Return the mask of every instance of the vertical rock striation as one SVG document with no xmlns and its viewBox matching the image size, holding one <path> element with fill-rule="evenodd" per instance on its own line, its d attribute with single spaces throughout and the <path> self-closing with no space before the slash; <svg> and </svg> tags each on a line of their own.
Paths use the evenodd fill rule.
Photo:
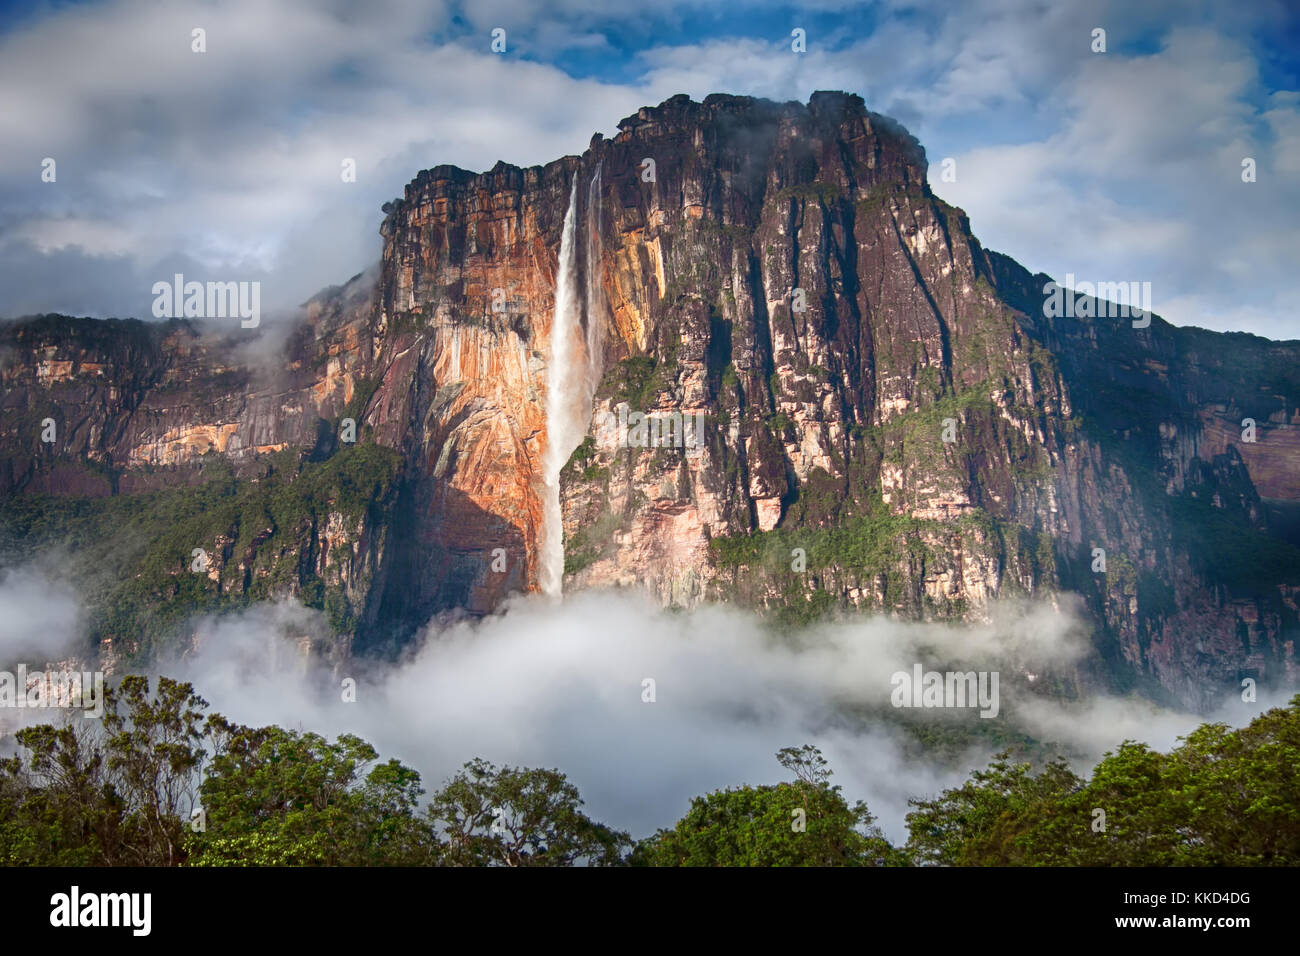
<svg viewBox="0 0 1300 956">
<path fill-rule="evenodd" d="M 1204 706 L 1245 677 L 1295 682 L 1300 584 L 1300 344 L 1111 319 L 1044 318 L 1042 277 L 979 245 L 965 215 L 929 190 L 923 149 L 905 130 L 848 93 L 816 93 L 807 105 L 716 95 L 697 103 L 682 95 L 623 120 L 612 140 L 597 134 L 584 154 L 525 170 L 501 164 L 479 175 L 443 165 L 421 173 L 386 210 L 380 270 L 316 297 L 290 343 L 288 370 L 272 376 L 226 355 L 185 322 L 150 326 L 45 317 L 4 328 L 5 492 L 114 495 L 198 476 L 205 451 L 227 458 L 241 475 L 281 448 L 332 455 L 338 421 L 351 410 L 363 441 L 395 450 L 401 463 L 391 496 L 373 518 L 389 529 L 362 601 L 359 646 L 399 642 L 432 613 L 488 613 L 511 591 L 561 589 L 554 527 L 562 528 L 565 587 L 642 586 L 669 605 L 733 599 L 799 623 L 841 606 L 881 610 L 916 618 L 979 616 L 996 597 L 1079 593 L 1095 628 L 1095 670 L 1108 681 Z M 34 430 L 49 409 L 67 425 L 62 445 L 43 448 Z M 1254 442 L 1243 441 L 1242 418 L 1258 422 Z"/>
</svg>

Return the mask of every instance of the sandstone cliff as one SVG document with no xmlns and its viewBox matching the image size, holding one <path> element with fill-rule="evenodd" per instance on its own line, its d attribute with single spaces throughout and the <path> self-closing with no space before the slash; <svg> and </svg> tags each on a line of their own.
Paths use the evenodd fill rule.
<svg viewBox="0 0 1300 956">
<path fill-rule="evenodd" d="M 40 318 L 6 325 L 1 336 L 4 433 L 0 485 L 12 502 L 31 501 L 10 529 L 31 536 L 51 497 L 129 498 L 211 481 L 214 460 L 229 463 L 235 499 L 259 482 L 273 498 L 307 479 L 319 490 L 267 553 L 249 527 L 278 523 L 233 510 L 214 540 L 213 590 L 247 600 L 255 567 L 288 593 L 315 588 L 357 649 L 400 642 L 432 613 L 489 613 L 509 592 L 539 587 L 547 404 L 558 276 L 570 266 L 582 288 L 578 320 L 595 346 L 582 371 L 598 375 L 587 433 L 560 477 L 567 589 L 635 584 L 674 604 L 733 599 L 799 623 L 844 606 L 918 617 L 978 616 L 994 597 L 1080 593 L 1095 624 L 1096 675 L 1201 706 L 1247 677 L 1295 682 L 1300 584 L 1300 345 L 1110 318 L 1045 319 L 1042 277 L 979 245 L 964 214 L 930 192 L 922 147 L 898 125 L 845 93 L 816 93 L 806 106 L 727 96 L 673 99 L 621 121 L 618 135 L 544 167 L 423 171 L 385 211 L 381 267 L 311 301 L 282 358 L 258 364 L 235 328 L 223 339 L 188 325 Z M 613 422 L 677 420 L 703 423 L 681 446 L 643 447 Z M 561 248 L 571 200 L 580 240 Z M 359 466 L 346 457 L 372 446 L 390 451 Z M 356 448 L 338 438 L 346 418 L 357 421 Z M 184 589 L 154 587 L 156 600 L 180 601 Z M 45 419 L 58 422 L 58 441 L 40 441 Z M 108 620 L 96 636 L 131 641 Z M 1243 440 L 1243 418 L 1255 420 L 1254 442 Z M 186 548 L 167 578 L 183 576 Z"/>
</svg>

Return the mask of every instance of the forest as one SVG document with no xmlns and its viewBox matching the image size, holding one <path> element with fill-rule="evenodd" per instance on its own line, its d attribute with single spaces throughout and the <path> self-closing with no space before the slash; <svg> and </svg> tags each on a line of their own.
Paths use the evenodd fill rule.
<svg viewBox="0 0 1300 956">
<path fill-rule="evenodd" d="M 190 683 L 128 675 L 106 690 L 102 719 L 77 718 L 18 730 L 14 754 L 0 761 L 0 866 L 1267 866 L 1300 864 L 1300 695 L 1239 729 L 1204 723 L 1167 754 L 1126 740 L 1081 777 L 1063 759 L 1029 760 L 1007 749 L 956 788 L 910 800 L 907 841 L 896 846 L 884 836 L 865 802 L 848 803 L 821 751 L 809 744 L 781 748 L 774 756 L 789 779 L 769 786 L 742 784 L 695 797 L 674 826 L 636 838 L 589 817 L 577 787 L 558 769 L 498 766 L 485 759 L 472 759 L 433 793 L 426 792 L 419 773 L 352 734 L 330 740 L 311 732 L 237 725 L 212 712 Z"/>
</svg>

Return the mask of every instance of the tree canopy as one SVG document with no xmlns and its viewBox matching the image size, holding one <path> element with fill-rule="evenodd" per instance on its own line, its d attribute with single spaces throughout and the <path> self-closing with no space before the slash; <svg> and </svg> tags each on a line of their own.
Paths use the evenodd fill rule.
<svg viewBox="0 0 1300 956">
<path fill-rule="evenodd" d="M 663 830 L 641 842 L 633 862 L 651 866 L 875 866 L 901 864 L 904 857 L 883 837 L 865 803 L 847 804 L 840 787 L 829 784 L 830 770 L 819 749 L 806 745 L 800 748 L 785 748 L 777 753 L 778 762 L 795 776 L 794 782 L 720 790 L 692 800 L 688 813 L 670 830 Z"/>
<path fill-rule="evenodd" d="M 16 732 L 17 754 L 0 761 L 0 865 L 109 866 L 236 865 L 641 866 L 882 866 L 905 865 L 1235 866 L 1300 864 L 1300 695 L 1236 730 L 1222 724 L 1203 724 L 1167 754 L 1124 740 L 1084 778 L 1059 758 L 1036 766 L 1005 751 L 959 786 L 911 803 L 906 844 L 890 845 L 864 802 L 848 803 L 821 752 L 811 745 L 781 748 L 775 757 L 792 779 L 774 784 L 728 788 L 693 798 L 680 821 L 639 841 L 588 816 L 578 789 L 560 770 L 504 766 L 473 758 L 426 799 L 420 774 L 349 733 L 330 741 L 316 733 L 236 725 L 213 713 L 188 683 L 128 675 L 106 693 L 103 720 L 73 716 L 63 726 L 39 725 Z"/>
</svg>

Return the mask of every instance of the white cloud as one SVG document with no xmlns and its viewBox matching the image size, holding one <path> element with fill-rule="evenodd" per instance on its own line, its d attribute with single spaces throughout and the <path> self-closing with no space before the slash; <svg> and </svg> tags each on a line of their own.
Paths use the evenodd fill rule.
<svg viewBox="0 0 1300 956">
<path fill-rule="evenodd" d="M 8 238 L 46 252 L 73 248 L 98 259 L 126 255 L 132 264 L 119 286 L 155 279 L 156 263 L 178 253 L 221 273 L 277 273 L 264 289 L 272 306 L 287 307 L 355 273 L 379 257 L 379 210 L 419 169 L 445 162 L 487 169 L 499 159 L 530 165 L 583 149 L 592 132 L 591 114 L 610 124 L 639 105 L 636 97 L 593 81 L 574 80 L 551 66 L 500 57 L 456 44 L 430 44 L 430 30 L 447 22 L 435 6 L 395 4 L 352 18 L 309 3 L 226 3 L 190 8 L 119 2 L 55 15 L 0 41 L 0 89 L 8 91 L 0 132 L 8 147 L 0 158 L 0 183 L 9 217 L 20 217 Z M 52 308 L 54 304 L 31 304 L 43 289 L 6 286 L 0 313 Z M 292 243 L 322 228 L 338 238 L 333 249 L 314 243 L 308 255 Z M 190 52 L 189 30 L 199 24 L 207 30 L 208 53 Z M 40 159 L 49 155 L 59 163 L 57 183 L 40 183 Z M 357 183 L 340 181 L 343 158 L 357 160 Z M 92 299 L 73 310 L 104 313 L 107 307 Z M 104 298 L 135 300 L 120 288 Z"/>
<path fill-rule="evenodd" d="M 1072 271 L 1079 279 L 1152 282 L 1155 311 L 1176 324 L 1194 324 L 1225 331 L 1243 329 L 1283 339 L 1300 336 L 1292 310 L 1281 306 L 1300 297 L 1300 278 L 1293 269 L 1291 249 L 1300 248 L 1300 226 L 1292 212 L 1300 206 L 1300 184 L 1281 172 L 1290 161 L 1283 152 L 1291 126 L 1300 127 L 1300 112 L 1292 97 L 1272 97 L 1272 109 L 1260 113 L 1247 100 L 1255 82 L 1253 60 L 1236 41 L 1200 31 L 1174 30 L 1159 53 L 1128 59 L 1099 56 L 1077 75 L 1060 128 L 1044 140 L 974 149 L 957 156 L 957 183 L 934 183 L 935 190 L 970 213 L 973 231 L 987 244 L 1061 280 Z M 1240 161 L 1247 154 L 1259 162 L 1260 182 L 1242 183 Z M 1265 142 L 1257 133 L 1265 123 L 1280 132 L 1275 143 Z"/>
<path fill-rule="evenodd" d="M 72 218 L 56 219 L 35 219 L 19 226 L 12 234 L 18 239 L 28 241 L 43 253 L 74 247 L 90 255 L 103 256 L 118 256 L 127 254 L 133 247 L 130 234 L 114 223 L 102 221 Z"/>
<path fill-rule="evenodd" d="M 862 12 L 835 0 L 805 8 L 810 16 L 843 11 L 838 26 L 812 30 L 806 55 L 790 52 L 788 35 L 746 36 L 745 10 L 772 11 L 776 4 L 756 3 L 736 12 L 729 35 L 701 36 L 689 26 L 709 9 L 695 2 L 614 8 L 588 0 L 545 6 L 502 0 L 472 5 L 235 0 L 162 6 L 137 0 L 60 8 L 0 38 L 0 209 L 14 281 L 0 285 L 0 315 L 51 308 L 104 314 L 139 298 L 134 288 L 165 260 L 187 257 L 199 270 L 263 277 L 268 306 L 289 307 L 379 258 L 378 209 L 420 169 L 444 162 L 484 170 L 499 160 L 530 166 L 583 150 L 593 131 L 612 132 L 617 119 L 673 94 L 725 92 L 803 100 L 815 89 L 848 89 L 909 125 L 933 155 L 959 158 L 959 181 L 935 188 L 968 210 L 980 239 L 1037 271 L 1147 278 L 1164 304 L 1170 319 L 1226 328 L 1264 314 L 1257 331 L 1286 335 L 1285 320 L 1269 311 L 1300 293 L 1288 255 L 1297 245 L 1297 158 L 1300 152 L 1300 93 L 1261 91 L 1256 36 L 1283 16 L 1277 6 L 1150 4 L 1137 11 L 1116 0 L 1096 7 L 1003 0 L 968 7 L 929 2 L 876 5 L 873 32 L 859 34 Z M 542 60 L 567 51 L 615 53 L 599 25 L 611 22 L 647 43 L 618 68 L 624 82 L 576 79 Z M 90 264 L 64 288 L 46 278 L 74 252 Z M 1107 26 L 1110 52 L 1096 56 L 1087 49 L 1094 25 Z M 507 28 L 511 54 L 491 54 L 488 31 Z M 1259 159 L 1259 183 L 1240 183 L 1241 155 Z M 57 184 L 39 182 L 40 160 L 49 155 L 60 163 Z M 1159 49 L 1134 55 L 1125 47 L 1148 33 L 1160 37 Z M 191 53 L 188 36 L 195 25 L 207 29 L 208 53 Z M 343 157 L 357 159 L 358 183 L 343 184 L 338 175 Z"/>
<path fill-rule="evenodd" d="M 776 782 L 785 775 L 773 757 L 778 748 L 810 742 L 822 748 L 850 799 L 865 798 L 895 841 L 905 839 L 906 800 L 958 784 L 972 769 L 984 766 L 992 751 L 974 749 L 955 764 L 905 756 L 897 727 L 878 716 L 889 709 L 892 672 L 958 660 L 972 670 L 1001 670 L 1001 727 L 1038 733 L 1076 750 L 1081 769 L 1127 736 L 1167 747 L 1201 721 L 1139 702 L 1098 697 L 1074 704 L 1027 696 L 1012 680 L 1013 673 L 1069 673 L 1089 647 L 1075 617 L 1042 605 L 1007 605 L 985 626 L 963 627 L 911 624 L 868 616 L 794 637 L 769 635 L 749 613 L 719 605 L 672 613 L 633 593 L 583 592 L 556 605 L 542 598 L 520 598 L 482 622 L 430 627 L 400 665 L 363 670 L 363 662 L 309 670 L 293 648 L 323 629 L 317 615 L 289 605 L 266 606 L 201 625 L 198 653 L 162 672 L 190 679 L 216 710 L 244 724 L 274 723 L 326 733 L 354 732 L 419 770 L 432 789 L 472 756 L 515 765 L 559 767 L 579 786 L 593 815 L 641 836 L 680 817 L 692 797 L 725 786 Z M 357 678 L 357 703 L 342 702 L 341 679 Z M 646 677 L 656 680 L 654 704 L 641 700 Z M 946 711 L 912 711 L 919 719 L 952 720 Z"/>
<path fill-rule="evenodd" d="M 9 669 L 20 663 L 39 668 L 76 649 L 81 636 L 81 607 L 77 590 L 52 568 L 43 563 L 0 569 L 0 669 Z"/>
</svg>

